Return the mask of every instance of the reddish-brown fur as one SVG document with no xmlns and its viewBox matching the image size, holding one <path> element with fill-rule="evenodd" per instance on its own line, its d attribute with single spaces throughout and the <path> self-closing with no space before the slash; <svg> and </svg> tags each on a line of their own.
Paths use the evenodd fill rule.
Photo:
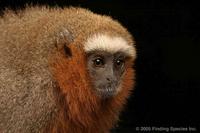
<svg viewBox="0 0 200 133">
<path fill-rule="evenodd" d="M 86 66 L 86 57 L 83 50 L 81 49 L 75 44 L 70 44 L 69 48 L 72 50 L 72 57 L 67 58 L 63 51 L 57 52 L 54 56 L 51 63 L 51 68 L 53 72 L 55 78 L 58 83 L 59 89 L 58 87 L 59 94 L 58 99 L 60 107 L 59 113 L 56 116 L 53 121 L 50 125 L 50 132 L 56 133 L 58 132 L 65 133 L 78 133 L 82 132 L 91 133 L 107 133 L 114 125 L 118 119 L 118 115 L 126 101 L 126 99 L 129 95 L 134 83 L 133 76 L 134 78 L 134 73 L 132 67 L 132 60 L 130 59 L 126 65 L 126 70 L 122 84 L 122 91 L 118 93 L 115 97 L 109 99 L 103 100 L 96 96 L 91 85 L 89 77 Z M 76 43 L 81 43 L 81 41 L 77 41 Z"/>
</svg>

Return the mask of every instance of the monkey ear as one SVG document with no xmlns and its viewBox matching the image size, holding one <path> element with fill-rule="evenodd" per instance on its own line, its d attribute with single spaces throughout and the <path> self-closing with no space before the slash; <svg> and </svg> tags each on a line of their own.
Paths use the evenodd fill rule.
<svg viewBox="0 0 200 133">
<path fill-rule="evenodd" d="M 69 44 L 70 44 L 74 41 L 74 37 L 73 36 L 67 29 L 63 28 L 62 29 L 60 32 L 58 32 L 56 39 L 56 43 L 55 45 L 58 50 L 62 50 L 62 48 L 67 56 L 68 57 L 72 56 L 71 49 L 70 51 Z"/>
<path fill-rule="evenodd" d="M 65 28 L 63 28 L 57 33 L 56 38 L 56 46 L 55 44 L 56 48 L 61 49 L 65 46 L 64 45 L 68 46 L 69 44 L 73 42 L 74 38 L 72 34 L 73 33 L 71 33 Z"/>
<path fill-rule="evenodd" d="M 64 50 L 65 54 L 67 57 L 71 57 L 72 55 L 71 49 L 65 45 L 64 46 Z"/>
</svg>

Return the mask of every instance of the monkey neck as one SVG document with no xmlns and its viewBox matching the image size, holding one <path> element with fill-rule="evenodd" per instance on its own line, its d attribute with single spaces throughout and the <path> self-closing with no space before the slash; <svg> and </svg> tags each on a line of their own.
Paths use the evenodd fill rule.
<svg viewBox="0 0 200 133">
<path fill-rule="evenodd" d="M 120 96 L 113 98 L 102 100 L 99 98 L 95 96 L 91 97 L 89 96 L 85 96 L 85 99 L 84 99 L 77 97 L 71 97 L 67 94 L 61 94 L 60 99 L 60 108 L 55 120 L 55 121 L 52 126 L 53 130 L 50 131 L 58 132 L 75 133 L 80 132 L 78 133 L 84 132 L 93 133 L 94 131 L 98 133 L 105 133 L 109 131 L 113 126 L 117 120 L 118 118 L 119 112 L 121 111 L 123 104 L 123 102 Z"/>
</svg>

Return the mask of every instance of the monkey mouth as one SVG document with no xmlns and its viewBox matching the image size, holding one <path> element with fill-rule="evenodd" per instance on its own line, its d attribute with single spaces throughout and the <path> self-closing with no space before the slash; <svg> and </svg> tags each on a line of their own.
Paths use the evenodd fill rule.
<svg viewBox="0 0 200 133">
<path fill-rule="evenodd" d="M 98 96 L 99 94 L 101 98 L 105 98 L 114 97 L 112 96 L 116 95 L 116 87 L 104 87 L 102 88 L 97 88 L 97 90 L 96 90 L 98 94 Z"/>
</svg>

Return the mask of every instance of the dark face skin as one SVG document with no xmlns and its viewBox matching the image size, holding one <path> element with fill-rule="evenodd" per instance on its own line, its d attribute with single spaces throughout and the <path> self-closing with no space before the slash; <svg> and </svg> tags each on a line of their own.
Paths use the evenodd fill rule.
<svg viewBox="0 0 200 133">
<path fill-rule="evenodd" d="M 98 95 L 102 98 L 108 98 L 114 96 L 119 90 L 121 81 L 124 73 L 125 67 L 125 56 L 122 52 L 118 52 L 113 54 L 103 51 L 94 51 L 89 53 L 88 54 L 87 59 L 88 63 L 87 63 L 90 76 L 92 80 L 92 85 L 93 83 L 94 88 Z"/>
</svg>

